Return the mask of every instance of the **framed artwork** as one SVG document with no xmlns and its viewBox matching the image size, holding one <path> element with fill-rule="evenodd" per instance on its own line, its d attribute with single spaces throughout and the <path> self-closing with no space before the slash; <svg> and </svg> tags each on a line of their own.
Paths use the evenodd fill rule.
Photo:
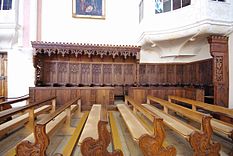
<svg viewBox="0 0 233 156">
<path fill-rule="evenodd" d="M 81 18 L 94 18 L 105 19 L 105 0 L 73 0 L 72 16 L 74 17 Z"/>
</svg>

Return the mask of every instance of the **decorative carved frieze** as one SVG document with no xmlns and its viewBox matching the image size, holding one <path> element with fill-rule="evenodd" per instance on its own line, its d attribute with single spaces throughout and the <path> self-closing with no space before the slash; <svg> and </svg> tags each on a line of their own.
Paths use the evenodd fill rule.
<svg viewBox="0 0 233 156">
<path fill-rule="evenodd" d="M 40 54 L 46 54 L 50 56 L 54 54 L 60 54 L 63 56 L 73 54 L 77 57 L 80 55 L 87 55 L 88 57 L 95 56 L 99 56 L 102 58 L 105 56 L 112 56 L 113 59 L 117 56 L 121 56 L 125 59 L 128 57 L 135 57 L 137 60 L 139 55 L 140 50 L 141 46 L 118 45 L 90 44 L 80 44 L 55 42 L 50 42 L 32 41 L 32 46 L 35 50 L 35 55 Z"/>
</svg>

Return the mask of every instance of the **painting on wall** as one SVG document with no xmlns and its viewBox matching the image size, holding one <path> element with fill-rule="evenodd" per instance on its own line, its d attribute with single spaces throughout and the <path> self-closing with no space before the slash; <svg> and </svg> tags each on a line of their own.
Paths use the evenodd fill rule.
<svg viewBox="0 0 233 156">
<path fill-rule="evenodd" d="M 94 18 L 105 19 L 105 0 L 73 0 L 73 17 L 88 18 Z"/>
</svg>

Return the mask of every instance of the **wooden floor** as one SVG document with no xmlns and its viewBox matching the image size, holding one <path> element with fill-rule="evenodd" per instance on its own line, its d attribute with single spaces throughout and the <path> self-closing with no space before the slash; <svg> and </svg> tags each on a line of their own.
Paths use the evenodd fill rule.
<svg viewBox="0 0 233 156">
<path fill-rule="evenodd" d="M 47 151 L 47 155 L 51 156 L 55 154 L 56 153 L 62 153 L 64 145 L 66 144 L 74 129 L 77 124 L 79 123 L 81 117 L 82 116 L 77 114 L 72 117 L 71 128 L 63 127 L 58 130 L 54 135 L 50 141 L 50 144 Z M 142 156 L 142 154 L 138 146 L 133 140 L 131 137 L 129 132 L 119 112 L 115 111 L 113 113 L 114 117 L 116 117 L 117 124 L 120 134 L 120 138 L 122 143 L 124 155 L 129 156 L 127 155 L 136 156 Z M 187 156 L 192 155 L 192 150 L 190 146 L 187 141 L 177 135 L 171 130 L 167 128 L 165 128 L 166 132 L 166 141 L 167 143 L 175 146 L 177 150 L 177 155 L 182 156 Z M 6 151 L 12 147 L 14 147 L 17 143 L 28 135 L 30 134 L 30 132 L 23 128 L 22 128 L 17 130 L 17 131 L 6 137 L 1 139 L 0 142 L 0 155 L 3 156 Z M 233 147 L 233 143 L 229 140 L 227 140 L 219 136 L 215 135 L 214 134 L 213 139 L 221 143 L 221 156 L 227 156 L 227 155 Z M 80 156 L 80 150 L 78 146 L 76 146 L 75 152 L 74 156 Z M 109 151 L 113 150 L 112 149 L 112 145 L 110 143 L 109 147 Z M 42 115 L 37 119 L 39 119 L 44 116 Z"/>
</svg>

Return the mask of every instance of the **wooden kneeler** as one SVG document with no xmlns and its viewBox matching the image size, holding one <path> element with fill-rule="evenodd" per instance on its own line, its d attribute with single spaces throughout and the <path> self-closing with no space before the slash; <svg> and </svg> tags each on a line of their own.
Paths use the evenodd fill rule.
<svg viewBox="0 0 233 156">
<path fill-rule="evenodd" d="M 165 138 L 165 132 L 163 123 L 163 119 L 161 118 L 154 117 L 153 126 L 154 124 L 154 135 L 152 136 L 147 134 L 143 135 L 139 138 L 139 146 L 142 151 L 142 152 L 144 156 L 174 156 L 176 155 L 176 151 L 175 147 L 171 146 L 163 147 L 163 142 Z"/>
</svg>

